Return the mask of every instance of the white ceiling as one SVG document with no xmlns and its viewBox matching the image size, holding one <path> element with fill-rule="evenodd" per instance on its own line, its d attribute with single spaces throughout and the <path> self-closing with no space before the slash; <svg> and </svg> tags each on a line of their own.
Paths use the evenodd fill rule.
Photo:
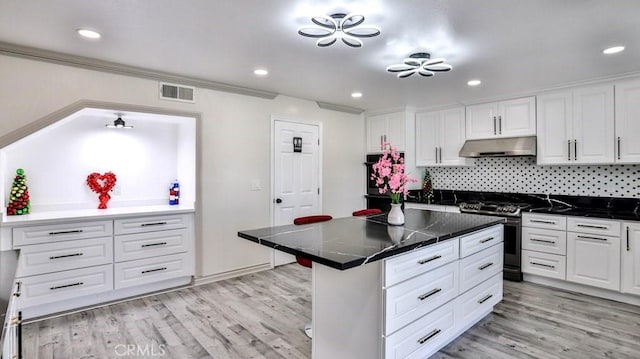
<svg viewBox="0 0 640 359">
<path fill-rule="evenodd" d="M 640 0 L 373 0 L 369 1 L 255 0 L 93 0 L 0 0 L 0 41 L 88 57 L 346 106 L 371 110 L 410 106 L 421 108 L 457 103 L 466 103 L 517 95 L 564 84 L 640 71 Z M 365 23 L 381 27 L 382 35 L 365 40 L 363 48 L 351 48 L 339 42 L 328 48 L 316 48 L 315 40 L 297 35 L 298 27 L 310 24 L 310 16 L 337 12 L 362 13 L 366 18 Z M 384 69 L 415 52 L 430 52 L 433 57 L 444 57 L 454 70 L 427 78 L 416 76 L 400 80 Z M 83 26 L 101 31 L 103 38 L 97 41 L 85 41 L 74 32 Z M 627 50 L 619 54 L 604 56 L 600 50 L 615 44 L 624 44 Z M 269 75 L 260 79 L 252 71 L 258 67 L 268 69 Z M 476 78 L 482 80 L 482 86 L 470 89 L 465 82 Z M 365 94 L 360 100 L 349 97 L 354 90 Z"/>
</svg>

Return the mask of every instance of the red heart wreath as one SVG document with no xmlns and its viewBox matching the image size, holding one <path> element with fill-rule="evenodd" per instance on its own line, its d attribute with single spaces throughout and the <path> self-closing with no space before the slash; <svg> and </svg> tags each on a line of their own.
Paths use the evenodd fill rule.
<svg viewBox="0 0 640 359">
<path fill-rule="evenodd" d="M 116 175 L 111 172 L 107 172 L 103 174 L 93 173 L 89 174 L 86 181 L 90 189 L 94 192 L 99 193 L 99 197 L 100 203 L 98 207 L 100 209 L 106 209 L 110 196 L 108 193 L 115 185 L 116 181 Z"/>
</svg>

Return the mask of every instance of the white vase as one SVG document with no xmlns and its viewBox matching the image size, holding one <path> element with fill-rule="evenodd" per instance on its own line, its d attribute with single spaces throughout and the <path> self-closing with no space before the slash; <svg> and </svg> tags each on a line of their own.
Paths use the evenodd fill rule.
<svg viewBox="0 0 640 359">
<path fill-rule="evenodd" d="M 403 211 L 402 213 L 401 204 L 391 204 L 391 211 L 389 212 L 387 220 L 388 224 L 395 225 L 403 225 L 405 221 L 405 217 Z"/>
</svg>

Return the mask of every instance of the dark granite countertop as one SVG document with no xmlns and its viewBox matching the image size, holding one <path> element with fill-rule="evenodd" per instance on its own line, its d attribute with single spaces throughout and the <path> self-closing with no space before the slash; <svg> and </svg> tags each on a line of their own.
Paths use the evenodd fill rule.
<svg viewBox="0 0 640 359">
<path fill-rule="evenodd" d="M 14 289 L 15 279 L 19 250 L 10 250 L 8 251 L 0 251 L 0 320 L 4 323 L 1 336 L 0 337 L 0 343 L 4 343 L 4 338 L 7 328 L 5 327 L 7 323 L 6 319 L 7 309 Z"/>
<path fill-rule="evenodd" d="M 405 226 L 389 226 L 386 221 L 387 214 L 365 217 L 354 217 L 336 218 L 326 222 L 303 225 L 285 225 L 238 232 L 238 236 L 272 248 L 303 257 L 339 270 L 347 269 L 439 242 L 504 222 L 501 217 L 451 213 L 412 209 L 405 209 Z"/>
</svg>

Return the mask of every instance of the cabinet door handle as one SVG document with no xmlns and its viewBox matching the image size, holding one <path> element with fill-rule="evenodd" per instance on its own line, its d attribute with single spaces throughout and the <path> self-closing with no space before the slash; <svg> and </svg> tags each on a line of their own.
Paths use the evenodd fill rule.
<svg viewBox="0 0 640 359">
<path fill-rule="evenodd" d="M 54 232 L 49 232 L 49 235 L 55 235 L 70 234 L 77 233 L 81 233 L 84 231 L 81 229 L 77 230 L 62 231 Z"/>
<path fill-rule="evenodd" d="M 607 239 L 605 238 L 589 236 L 578 235 L 577 237 L 579 238 L 586 239 L 591 239 L 603 241 L 607 241 Z"/>
<path fill-rule="evenodd" d="M 493 262 L 489 262 L 489 263 L 483 265 L 477 268 L 480 270 L 483 270 L 493 265 L 494 264 Z"/>
<path fill-rule="evenodd" d="M 494 115 L 493 119 L 494 131 L 494 135 L 498 134 L 497 133 L 496 117 Z"/>
<path fill-rule="evenodd" d="M 498 133 L 499 134 L 503 133 L 502 132 L 502 119 L 500 115 L 498 118 L 498 123 L 499 125 L 498 130 L 499 128 Z"/>
<path fill-rule="evenodd" d="M 546 240 L 534 238 L 530 238 L 531 241 L 547 243 L 554 244 L 557 242 L 550 240 Z"/>
<path fill-rule="evenodd" d="M 630 241 L 629 232 L 629 228 L 627 225 L 626 230 L 626 250 L 629 251 L 630 251 Z"/>
<path fill-rule="evenodd" d="M 141 248 L 156 246 L 165 245 L 168 243 L 166 242 L 160 242 L 156 243 L 146 244 L 141 245 Z"/>
<path fill-rule="evenodd" d="M 590 228 L 599 229 L 603 229 L 605 230 L 609 228 L 606 226 L 591 225 L 585 224 L 577 224 L 578 227 Z"/>
<path fill-rule="evenodd" d="M 71 287 L 78 286 L 80 286 L 84 284 L 83 282 L 78 282 L 74 283 L 65 285 L 50 287 L 50 290 L 54 290 Z"/>
<path fill-rule="evenodd" d="M 435 147 L 435 163 L 438 163 L 438 147 Z"/>
<path fill-rule="evenodd" d="M 439 163 L 442 163 L 442 149 L 440 146 L 439 151 Z"/>
<path fill-rule="evenodd" d="M 21 293 L 21 281 L 17 281 L 16 284 L 16 290 L 13 294 L 13 296 L 18 297 L 20 297 Z"/>
<path fill-rule="evenodd" d="M 81 256 L 84 254 L 81 252 L 77 253 L 69 254 L 64 255 L 54 256 L 49 257 L 51 261 L 52 260 L 62 258 L 73 257 L 77 256 Z"/>
<path fill-rule="evenodd" d="M 577 161 L 577 140 L 574 139 L 574 160 Z"/>
<path fill-rule="evenodd" d="M 436 255 L 427 259 L 423 259 L 418 261 L 418 264 L 422 265 L 440 258 L 443 257 L 440 255 Z"/>
<path fill-rule="evenodd" d="M 148 223 L 144 223 L 139 226 L 143 227 L 152 226 L 161 225 L 165 225 L 168 223 L 165 221 L 161 222 L 156 222 Z"/>
<path fill-rule="evenodd" d="M 539 220 L 531 219 L 530 222 L 535 223 L 551 224 L 554 225 L 557 223 L 554 221 Z"/>
<path fill-rule="evenodd" d="M 530 264 L 540 266 L 546 267 L 548 268 L 555 269 L 555 266 L 551 265 L 545 264 L 534 262 L 530 262 Z"/>
<path fill-rule="evenodd" d="M 571 159 L 571 140 L 567 140 L 568 156 L 568 161 L 572 160 Z"/>
<path fill-rule="evenodd" d="M 490 241 L 494 239 L 494 237 L 490 237 L 479 241 L 479 243 L 485 243 Z"/>
<path fill-rule="evenodd" d="M 620 160 L 621 158 L 621 150 L 620 146 L 621 142 L 621 139 L 618 135 L 617 140 L 617 159 Z"/>
<path fill-rule="evenodd" d="M 421 301 L 426 299 L 431 296 L 436 294 L 437 293 L 441 291 L 441 288 L 436 288 L 426 293 L 419 296 L 418 297 L 419 300 Z"/>
<path fill-rule="evenodd" d="M 493 297 L 493 294 L 490 294 L 488 295 L 483 298 L 479 300 L 478 301 L 479 304 L 482 304 L 488 300 Z"/>
<path fill-rule="evenodd" d="M 423 344 L 440 333 L 441 331 L 440 329 L 436 329 L 432 331 L 432 332 L 421 338 L 416 341 L 420 344 Z"/>
<path fill-rule="evenodd" d="M 142 271 L 141 274 L 149 273 L 154 272 L 167 270 L 167 267 L 160 267 L 162 268 L 158 268 L 149 270 Z"/>
</svg>

